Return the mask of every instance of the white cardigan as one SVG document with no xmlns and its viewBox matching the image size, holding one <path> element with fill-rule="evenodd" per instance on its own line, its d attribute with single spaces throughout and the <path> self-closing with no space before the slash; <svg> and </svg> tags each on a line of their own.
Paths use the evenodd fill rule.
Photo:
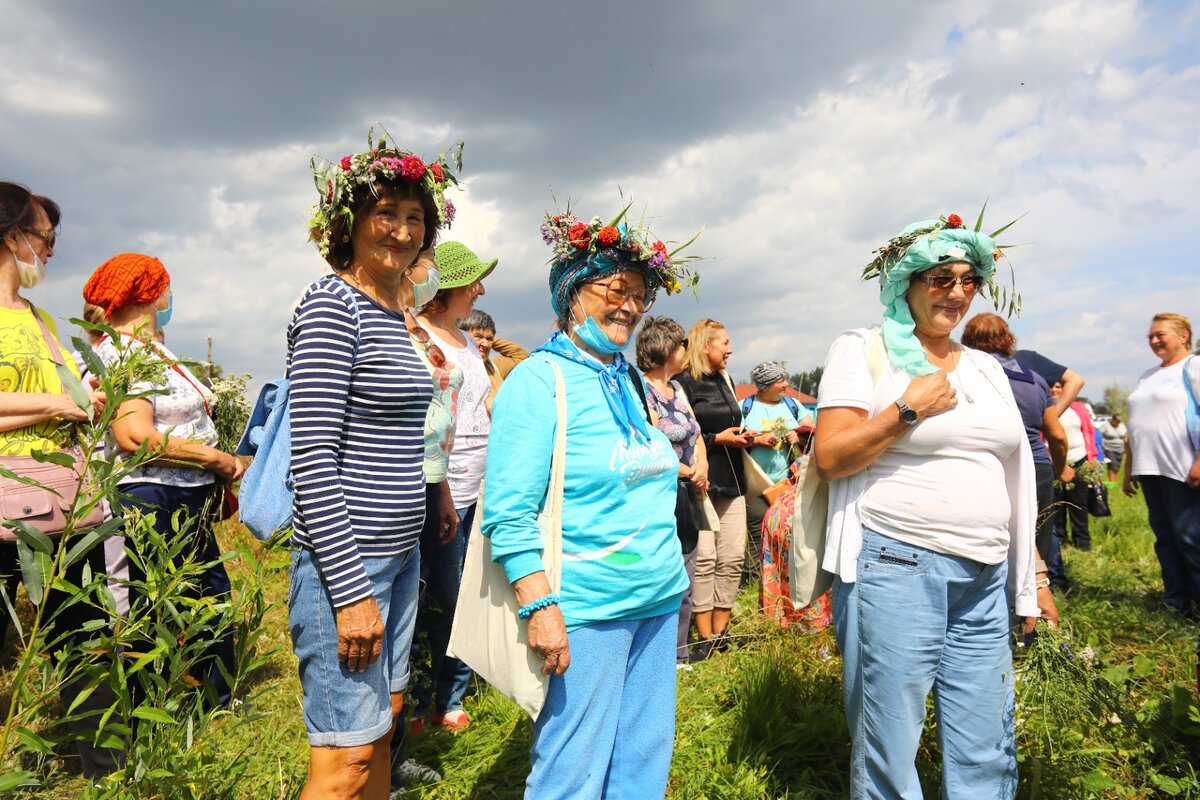
<svg viewBox="0 0 1200 800">
<path fill-rule="evenodd" d="M 1037 510 L 1035 475 L 1031 449 L 1025 440 L 1017 453 L 1004 463 L 1005 481 L 1011 505 L 1008 559 L 1008 600 L 1018 616 L 1040 616 L 1035 588 L 1035 537 Z M 857 562 L 862 546 L 862 529 L 859 514 L 859 503 L 868 486 L 868 471 L 864 470 L 830 482 L 826 545 L 822 568 L 850 584 L 857 580 Z M 1008 380 L 997 360 L 988 354 L 963 347 L 963 354 L 993 385 L 1010 407 L 1016 425 L 1024 427 Z M 861 338 L 864 350 L 869 350 L 872 338 L 878 336 L 877 329 L 860 328 L 842 333 Z M 899 371 L 889 363 L 883 368 L 899 376 Z M 869 413 L 873 416 L 885 409 L 875 408 Z"/>
</svg>

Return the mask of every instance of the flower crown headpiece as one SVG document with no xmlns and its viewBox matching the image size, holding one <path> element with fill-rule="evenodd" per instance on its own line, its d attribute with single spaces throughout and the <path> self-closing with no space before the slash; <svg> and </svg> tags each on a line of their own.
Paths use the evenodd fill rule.
<svg viewBox="0 0 1200 800">
<path fill-rule="evenodd" d="M 646 262 L 649 282 L 661 285 L 670 295 L 679 292 L 686 286 L 695 289 L 699 281 L 699 275 L 692 265 L 700 256 L 678 256 L 700 236 L 700 230 L 686 242 L 670 250 L 664 242 L 653 235 L 641 220 L 634 226 L 625 221 L 633 202 L 629 202 L 612 221 L 606 224 L 597 216 L 586 222 L 581 221 L 568 205 L 565 211 L 545 214 L 541 227 L 543 239 L 554 252 L 549 262 L 553 269 L 597 254 L 615 262 Z"/>
<path fill-rule="evenodd" d="M 432 163 L 427 163 L 413 153 L 388 146 L 386 130 L 375 143 L 373 126 L 368 132 L 366 152 L 345 155 L 337 165 L 315 155 L 310 162 L 319 199 L 312 209 L 308 228 L 322 255 L 327 256 L 331 247 L 330 236 L 331 223 L 338 216 L 345 218 L 348 232 L 353 228 L 353 208 L 363 197 L 364 186 L 373 196 L 378 196 L 377 184 L 380 179 L 393 181 L 400 179 L 419 184 L 434 199 L 441 225 L 449 229 L 457 212 L 452 201 L 444 195 L 446 188 L 459 183 L 455 173 L 462 170 L 462 153 L 464 142 L 460 139 L 449 153 L 440 153 Z"/>
<path fill-rule="evenodd" d="M 910 247 L 926 236 L 931 241 L 936 240 L 941 230 L 965 230 L 964 220 L 957 214 L 942 215 L 933 224 L 916 227 L 890 239 L 886 244 L 872 251 L 877 256 L 863 269 L 861 280 L 868 280 L 879 277 L 884 284 L 893 268 L 905 259 Z M 996 283 L 994 270 L 988 270 L 983 290 L 998 311 L 1003 310 L 1007 316 L 1020 315 L 1022 299 L 1015 286 L 1015 274 L 1010 261 L 1009 266 L 1010 281 L 1008 287 Z M 1003 251 L 1017 245 L 997 243 L 991 259 L 998 263 L 1004 256 Z M 986 235 L 993 240 L 1022 218 L 1024 214 Z M 987 200 L 980 211 L 973 228 L 973 233 L 981 233 Z"/>
</svg>

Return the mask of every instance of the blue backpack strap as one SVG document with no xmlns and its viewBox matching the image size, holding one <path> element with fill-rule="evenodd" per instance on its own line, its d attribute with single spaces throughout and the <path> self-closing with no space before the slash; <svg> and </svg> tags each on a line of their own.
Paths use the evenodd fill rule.
<svg viewBox="0 0 1200 800">
<path fill-rule="evenodd" d="M 750 395 L 743 400 L 741 406 L 741 412 L 744 419 L 750 412 L 753 406 L 754 399 L 754 395 Z"/>
<path fill-rule="evenodd" d="M 1192 386 L 1189 374 L 1189 367 L 1191 362 L 1197 356 L 1193 355 L 1189 355 L 1185 360 L 1182 369 L 1182 375 L 1185 388 L 1190 403 L 1192 407 L 1197 407 L 1198 404 L 1196 395 Z"/>
<path fill-rule="evenodd" d="M 798 403 L 792 398 L 784 394 L 783 399 L 785 404 L 798 424 L 800 420 L 800 415 Z"/>
</svg>

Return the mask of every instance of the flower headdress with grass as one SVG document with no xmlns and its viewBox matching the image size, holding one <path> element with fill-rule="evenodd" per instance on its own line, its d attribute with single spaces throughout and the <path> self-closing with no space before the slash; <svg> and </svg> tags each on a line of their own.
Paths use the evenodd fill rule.
<svg viewBox="0 0 1200 800">
<path fill-rule="evenodd" d="M 641 270 L 645 276 L 648 293 L 653 294 L 661 287 L 669 294 L 680 292 L 686 286 L 696 289 L 700 277 L 692 265 L 700 256 L 679 256 L 681 252 L 697 239 L 699 231 L 687 241 L 671 249 L 647 229 L 642 218 L 636 225 L 628 223 L 629 202 L 611 222 L 605 223 L 597 216 L 584 223 L 570 208 L 556 213 L 546 213 L 541 226 L 543 239 L 553 251 L 549 281 L 552 294 L 552 305 L 556 313 L 561 315 L 567 307 L 572 289 L 581 282 L 593 280 L 627 269 Z"/>
<path fill-rule="evenodd" d="M 866 280 L 878 277 L 880 281 L 880 298 L 886 309 L 881 331 L 891 364 L 915 377 L 938 371 L 928 360 L 923 347 L 914 335 L 915 323 L 906 299 L 910 280 L 913 275 L 943 264 L 962 262 L 971 264 L 975 273 L 984 279 L 983 292 L 991 298 L 996 308 L 1011 316 L 1020 312 L 1021 298 L 1017 292 L 1010 264 L 1010 284 L 1002 287 L 995 280 L 996 261 L 1010 245 L 997 244 L 995 238 L 1018 220 L 1013 220 L 990 234 L 981 233 L 986 201 L 972 230 L 966 228 L 961 217 L 955 214 L 913 223 L 874 252 L 877 256 L 864 268 L 861 278 Z"/>
<path fill-rule="evenodd" d="M 448 153 L 441 153 L 429 164 L 411 152 L 388 146 L 386 130 L 375 142 L 373 126 L 367 136 L 368 148 L 364 152 L 345 155 L 337 164 L 315 156 L 309 161 L 319 198 L 310 211 L 309 230 L 323 257 L 330 255 L 332 222 L 342 217 L 347 233 L 353 228 L 353 209 L 367 194 L 378 197 L 377 186 L 380 180 L 391 181 L 403 180 L 420 185 L 433 199 L 442 227 L 451 227 L 456 211 L 453 202 L 445 196 L 445 190 L 452 185 L 458 186 L 457 172 L 461 171 L 463 143 L 461 139 Z"/>
</svg>

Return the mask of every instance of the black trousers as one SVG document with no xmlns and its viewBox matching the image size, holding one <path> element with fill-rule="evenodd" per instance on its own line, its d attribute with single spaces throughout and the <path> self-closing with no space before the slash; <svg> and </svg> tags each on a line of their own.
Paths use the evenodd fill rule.
<svg viewBox="0 0 1200 800">
<path fill-rule="evenodd" d="M 75 712 L 86 717 L 67 723 L 68 730 L 79 738 L 77 742 L 81 771 L 85 777 L 100 777 L 117 769 L 124 764 L 124 751 L 95 747 L 91 742 L 100 715 L 114 704 L 115 696 L 108 684 L 101 682 L 93 693 L 80 703 Z M 65 644 L 55 648 L 60 652 L 77 652 L 79 646 L 92 636 L 83 629 L 86 623 L 107 619 L 105 610 L 88 602 L 66 603 L 70 596 L 60 590 L 50 589 L 44 597 L 43 619 L 47 619 L 48 640 L 53 641 L 65 636 Z M 0 586 L 14 604 L 17 587 L 22 581 L 16 544 L 0 541 Z M 65 576 L 70 583 L 81 587 L 85 565 L 90 566 L 93 575 L 104 574 L 103 545 L 97 545 L 86 556 L 67 568 Z M 59 694 L 64 708 L 69 708 L 88 683 L 85 678 L 64 685 Z M 4 644 L 9 624 L 7 610 L 0 612 L 0 649 Z"/>
<path fill-rule="evenodd" d="M 1055 490 L 1055 498 L 1058 503 L 1055 510 L 1055 534 L 1061 543 L 1069 542 L 1081 550 L 1090 550 L 1089 516 L 1087 506 L 1088 485 L 1083 481 L 1076 478 L 1071 489 L 1061 488 Z M 1077 469 L 1086 459 L 1082 459 L 1071 466 Z M 1070 526 L 1070 533 L 1068 536 L 1068 519 Z"/>
<path fill-rule="evenodd" d="M 172 526 L 172 515 L 181 508 L 195 520 L 185 535 L 191 538 L 192 546 L 184 549 L 175 560 L 177 568 L 189 561 L 204 563 L 216 561 L 221 555 L 212 527 L 213 486 L 181 487 L 147 483 L 121 485 L 120 502 L 126 514 L 134 508 L 145 514 L 155 513 L 154 529 L 161 535 L 167 537 L 175 536 Z M 218 661 L 231 676 L 235 668 L 235 649 L 232 631 L 226 631 L 220 636 L 209 635 L 203 656 L 193 665 L 192 676 L 201 681 L 207 680 L 212 684 L 219 704 L 225 706 L 231 701 L 231 689 L 218 665 Z M 223 563 L 217 563 L 204 571 L 188 594 L 193 598 L 206 597 L 225 600 L 231 596 L 231 583 Z M 131 558 L 129 566 L 129 581 L 143 581 L 146 575 Z M 148 601 L 131 586 L 130 593 L 131 606 L 143 605 Z M 140 700 L 140 685 L 135 678 L 131 688 Z"/>
</svg>

